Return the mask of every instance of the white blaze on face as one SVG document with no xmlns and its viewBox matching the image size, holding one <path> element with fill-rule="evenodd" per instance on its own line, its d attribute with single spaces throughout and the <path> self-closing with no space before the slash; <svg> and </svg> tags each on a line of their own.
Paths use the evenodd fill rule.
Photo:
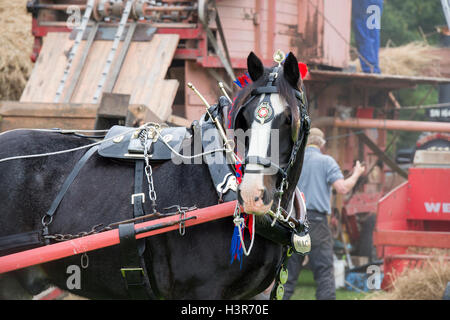
<svg viewBox="0 0 450 320">
<path fill-rule="evenodd" d="M 280 114 L 284 112 L 285 100 L 278 94 L 270 94 L 270 100 L 274 115 L 270 121 L 262 123 L 256 119 L 252 122 L 250 139 L 249 144 L 248 157 L 254 156 L 258 156 L 262 158 L 268 158 L 268 153 L 271 135 L 272 121 Z M 264 187 L 264 173 L 245 173 L 240 188 L 241 195 L 243 202 L 244 211 L 249 213 L 264 214 L 270 209 L 272 202 L 266 205 L 264 204 L 262 199 Z M 247 170 L 256 170 L 263 171 L 264 167 L 262 165 L 253 163 L 248 163 L 245 168 Z M 259 105 L 264 100 L 265 94 L 260 98 Z"/>
</svg>

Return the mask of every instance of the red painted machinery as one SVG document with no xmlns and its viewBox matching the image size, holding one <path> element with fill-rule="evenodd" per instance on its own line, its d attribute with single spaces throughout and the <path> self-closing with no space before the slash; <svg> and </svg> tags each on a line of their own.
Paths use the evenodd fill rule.
<svg viewBox="0 0 450 320">
<path fill-rule="evenodd" d="M 426 260 L 439 258 L 429 254 L 430 250 L 422 249 L 418 250 L 417 248 L 439 248 L 439 257 L 446 261 L 450 261 L 450 175 L 450 151 L 442 151 L 418 150 L 415 154 L 414 167 L 409 169 L 408 180 L 387 194 L 379 201 L 376 225 L 374 235 L 374 243 L 377 248 L 377 256 L 384 258 L 384 277 L 382 285 L 382 289 L 388 289 L 395 277 L 407 268 L 414 268 L 421 267 Z"/>
</svg>

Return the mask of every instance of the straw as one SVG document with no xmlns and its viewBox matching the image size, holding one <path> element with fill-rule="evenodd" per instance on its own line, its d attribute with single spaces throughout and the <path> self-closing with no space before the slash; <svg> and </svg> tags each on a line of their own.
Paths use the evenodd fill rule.
<svg viewBox="0 0 450 320">
<path fill-rule="evenodd" d="M 18 100 L 25 86 L 33 65 L 30 59 L 33 43 L 33 37 L 31 33 L 31 14 L 26 12 L 26 4 L 27 0 L 15 0 L 13 1 L 0 1 L 0 96 L 0 100 Z"/>
</svg>

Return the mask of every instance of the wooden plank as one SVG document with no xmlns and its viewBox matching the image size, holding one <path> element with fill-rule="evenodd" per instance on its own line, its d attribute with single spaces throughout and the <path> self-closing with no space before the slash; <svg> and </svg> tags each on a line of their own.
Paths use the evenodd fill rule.
<svg viewBox="0 0 450 320">
<path fill-rule="evenodd" d="M 2 101 L 0 104 L 0 130 L 1 132 L 18 128 L 39 128 L 83 129 L 93 129 L 97 114 L 98 104 L 83 103 L 79 104 L 75 103 L 39 103 L 8 101 Z M 138 119 L 144 119 L 145 106 L 139 105 L 129 105 L 128 110 Z"/>
<path fill-rule="evenodd" d="M 254 28 L 254 24 L 253 20 L 247 20 L 232 18 L 223 18 L 221 15 L 221 20 L 223 27 L 224 30 L 243 30 L 252 31 Z M 210 23 L 210 27 L 215 29 L 216 27 L 215 22 L 213 21 L 211 22 Z"/>
<path fill-rule="evenodd" d="M 285 1 L 277 1 L 277 13 L 281 13 L 288 14 L 293 16 L 297 16 L 297 3 L 293 4 L 288 3 Z"/>
<path fill-rule="evenodd" d="M 168 119 L 168 122 L 177 126 L 183 126 L 189 128 L 191 125 L 191 121 L 188 120 L 182 117 L 177 116 L 173 115 L 170 115 Z"/>
<path fill-rule="evenodd" d="M 227 40 L 230 44 L 236 40 L 239 40 L 243 42 L 247 41 L 247 43 L 249 43 L 253 44 L 254 40 L 254 33 L 253 29 L 251 30 L 242 30 L 238 31 L 236 30 L 224 29 L 224 33 Z M 234 45 L 234 48 L 236 48 L 236 45 Z"/>
<path fill-rule="evenodd" d="M 159 94 L 154 88 L 157 83 L 163 80 L 166 74 L 174 55 L 179 39 L 179 35 L 166 35 L 156 34 L 150 43 L 132 43 L 113 91 L 115 93 L 127 93 L 131 95 L 131 99 L 130 103 L 135 103 L 144 104 L 151 107 L 150 103 L 153 94 Z"/>
<path fill-rule="evenodd" d="M 66 103 L 70 102 L 72 96 L 82 71 L 87 58 L 95 36 L 97 33 L 99 27 L 99 23 L 96 23 L 93 28 L 91 28 L 89 35 L 85 43 L 84 42 L 84 47 L 82 51 L 82 54 L 73 71 L 72 79 L 68 77 L 68 81 L 69 85 L 68 84 L 67 88 L 64 93 L 64 97 L 63 101 Z"/>
<path fill-rule="evenodd" d="M 143 112 L 144 114 L 143 119 L 146 119 L 141 121 L 140 121 L 139 125 L 141 125 L 148 122 L 160 123 L 161 124 L 165 122 L 158 116 L 148 108 L 145 106 L 143 106 Z"/>
<path fill-rule="evenodd" d="M 42 103 L 26 103 L 7 101 L 0 103 L 0 112 L 1 118 L 0 127 L 0 131 L 5 131 L 18 128 L 36 128 L 49 129 L 53 128 L 70 129 L 93 129 L 97 110 L 97 105 L 88 104 Z"/>
<path fill-rule="evenodd" d="M 162 39 L 161 38 L 160 44 L 154 57 L 155 62 L 151 67 L 150 73 L 147 75 L 145 84 L 146 84 L 145 88 L 151 88 L 155 82 L 163 80 L 172 61 L 179 39 L 179 35 L 160 35 Z M 153 94 L 158 94 L 158 92 L 151 92 L 151 90 L 145 89 L 138 94 L 136 98 L 140 98 L 134 102 L 147 104 Z"/>
<path fill-rule="evenodd" d="M 91 103 L 93 98 L 103 70 L 104 69 L 104 65 L 113 43 L 112 41 L 94 41 L 89 55 L 86 61 L 85 66 L 80 76 L 79 82 L 72 97 L 71 102 L 80 103 Z M 118 49 L 120 51 L 123 43 L 120 43 Z"/>
<path fill-rule="evenodd" d="M 160 42 L 162 38 L 156 35 L 149 44 L 131 43 L 127 56 L 124 61 L 118 78 L 114 87 L 113 92 L 117 93 L 130 94 L 132 101 L 136 100 L 139 93 L 142 88 L 137 88 L 145 86 L 145 83 L 152 65 L 156 63 L 155 57 Z M 151 91 L 151 86 L 146 88 Z"/>
<path fill-rule="evenodd" d="M 137 27 L 137 23 L 133 22 L 129 27 L 121 49 L 117 57 L 115 57 L 110 74 L 107 78 L 103 92 L 111 93 L 116 81 L 119 73 L 122 67 L 123 62 L 126 56 L 133 36 Z"/>
<path fill-rule="evenodd" d="M 165 80 L 164 83 L 164 88 L 161 95 L 163 97 L 160 101 L 159 108 L 158 108 L 160 113 L 158 113 L 163 120 L 165 120 L 169 117 L 172 112 L 172 105 L 176 95 L 179 85 L 179 84 L 178 80 L 172 79 L 170 80 Z"/>
<path fill-rule="evenodd" d="M 148 108 L 160 117 L 164 122 L 169 117 L 172 112 L 172 105 L 176 95 L 179 84 L 178 80 L 171 79 L 169 80 L 164 80 L 157 83 L 155 87 L 155 91 L 152 95 L 150 100 L 148 104 Z"/>
<path fill-rule="evenodd" d="M 7 101 L 0 101 L 0 115 L 2 118 L 11 117 L 19 117 L 26 116 L 39 118 L 40 117 L 58 117 L 62 116 L 70 118 L 90 118 L 96 114 L 97 105 L 93 104 L 60 103 L 46 103 Z M 61 106 L 59 110 L 57 106 Z"/>
<path fill-rule="evenodd" d="M 20 101 L 29 102 L 53 102 L 53 99 L 60 81 L 63 75 L 67 60 L 67 55 L 70 50 L 71 44 L 66 41 L 68 34 L 66 33 L 50 33 L 43 39 L 44 43 L 38 59 L 34 67 L 20 99 Z M 84 44 L 81 43 L 79 48 L 82 52 Z"/>
</svg>

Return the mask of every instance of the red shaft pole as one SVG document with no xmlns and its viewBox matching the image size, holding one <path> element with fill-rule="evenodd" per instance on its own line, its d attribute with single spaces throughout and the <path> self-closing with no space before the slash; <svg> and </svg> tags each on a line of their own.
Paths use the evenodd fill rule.
<svg viewBox="0 0 450 320">
<path fill-rule="evenodd" d="M 118 244 L 120 243 L 118 229 L 112 230 L 54 244 L 0 257 L 0 274 L 11 271 L 64 258 L 70 256 L 87 252 Z M 236 204 L 236 201 L 232 201 L 221 204 L 192 211 L 186 213 L 185 219 L 194 216 L 197 218 L 185 221 L 185 226 L 187 227 L 199 224 L 233 215 Z M 180 217 L 177 215 L 141 223 L 135 225 L 135 230 L 141 228 L 163 223 L 177 221 Z M 136 238 L 139 239 L 166 232 L 178 229 L 178 224 L 172 226 L 136 235 Z"/>
</svg>

